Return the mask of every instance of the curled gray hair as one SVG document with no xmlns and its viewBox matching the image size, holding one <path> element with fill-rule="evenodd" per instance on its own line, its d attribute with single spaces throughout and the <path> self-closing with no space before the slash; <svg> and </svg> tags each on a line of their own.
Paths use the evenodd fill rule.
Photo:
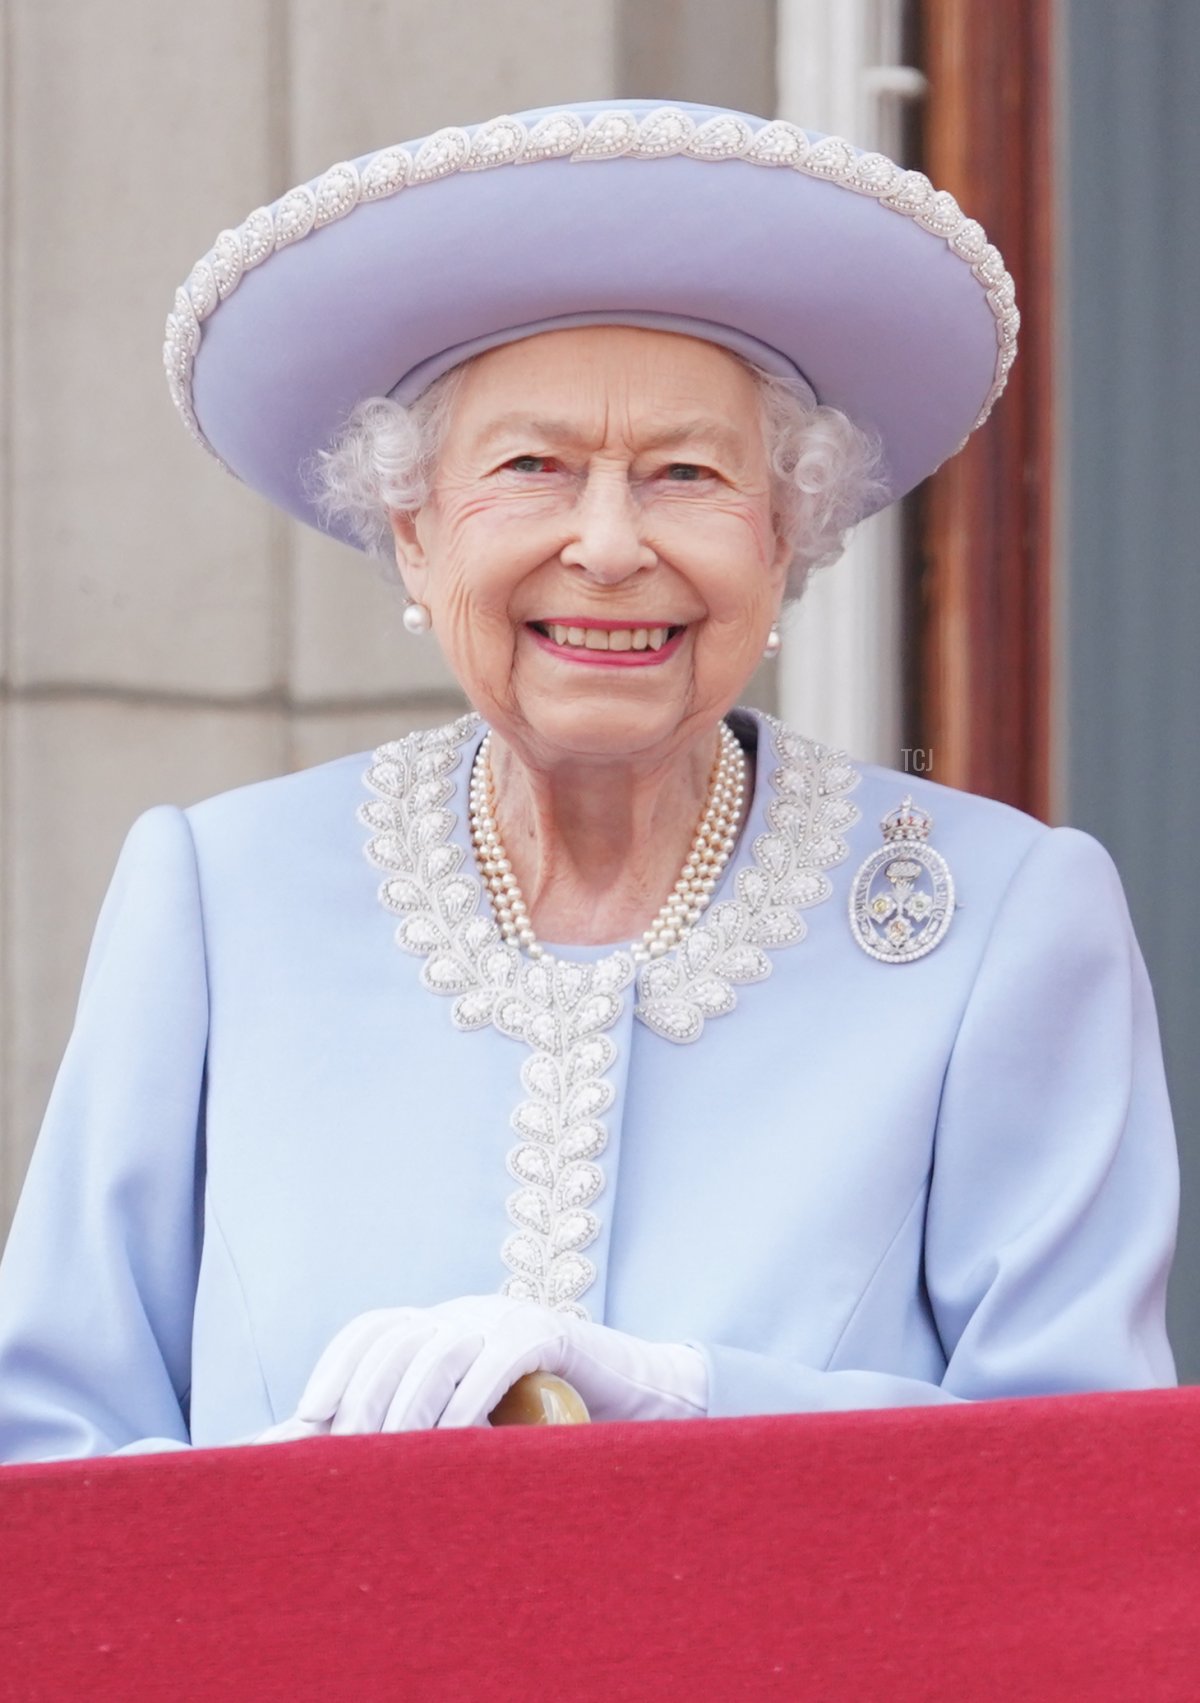
<svg viewBox="0 0 1200 1703">
<path fill-rule="evenodd" d="M 813 405 L 793 383 L 743 361 L 758 386 L 763 434 L 772 476 L 775 522 L 794 550 L 787 581 L 788 596 L 800 597 L 811 571 L 833 564 L 843 552 L 850 527 L 888 498 L 880 443 L 833 406 Z M 354 409 L 338 439 L 314 463 L 312 482 L 322 520 L 355 539 L 368 553 L 393 561 L 393 537 L 389 511 L 413 511 L 427 502 L 453 407 L 468 361 L 444 374 L 408 407 L 384 397 L 369 398 Z"/>
</svg>

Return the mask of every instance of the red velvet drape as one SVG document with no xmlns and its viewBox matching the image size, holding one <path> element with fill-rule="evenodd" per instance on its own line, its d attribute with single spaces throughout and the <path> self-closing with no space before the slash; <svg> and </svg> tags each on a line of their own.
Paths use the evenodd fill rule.
<svg viewBox="0 0 1200 1703">
<path fill-rule="evenodd" d="M 355 1438 L 0 1470 L 0 1699 L 73 1703 L 343 1700 L 572 1700 L 850 1700 L 854 1703 L 1118 1700 L 1139 1703 L 1200 1698 L 1200 1391 L 1182 1390 L 841 1415 Z"/>
</svg>

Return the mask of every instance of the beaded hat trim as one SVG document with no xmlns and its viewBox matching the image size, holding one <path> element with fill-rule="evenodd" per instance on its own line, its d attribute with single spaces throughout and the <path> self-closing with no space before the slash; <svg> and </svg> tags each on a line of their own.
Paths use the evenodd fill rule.
<svg viewBox="0 0 1200 1703">
<path fill-rule="evenodd" d="M 936 190 L 923 173 L 904 169 L 880 153 L 861 152 L 836 135 L 812 139 L 796 125 L 776 119 L 756 128 L 735 114 L 720 114 L 699 123 L 678 108 L 663 106 L 642 116 L 609 108 L 588 121 L 569 109 L 547 114 L 532 124 L 504 115 L 468 131 L 458 126 L 439 130 L 414 149 L 395 145 L 368 156 L 364 163 L 340 162 L 314 181 L 292 189 L 271 207 L 259 207 L 239 227 L 222 232 L 179 290 L 167 319 L 163 358 L 172 399 L 192 437 L 225 466 L 200 427 L 193 402 L 192 379 L 205 321 L 250 272 L 275 252 L 346 216 L 361 204 L 391 197 L 458 173 L 563 159 L 582 164 L 619 158 L 656 159 L 672 155 L 716 163 L 735 159 L 766 168 L 796 171 L 871 198 L 942 239 L 982 285 L 995 322 L 997 348 L 993 382 L 971 430 L 983 424 L 1003 390 L 1015 357 L 1020 319 L 1012 277 L 979 223 L 964 214 L 950 193 Z"/>
</svg>

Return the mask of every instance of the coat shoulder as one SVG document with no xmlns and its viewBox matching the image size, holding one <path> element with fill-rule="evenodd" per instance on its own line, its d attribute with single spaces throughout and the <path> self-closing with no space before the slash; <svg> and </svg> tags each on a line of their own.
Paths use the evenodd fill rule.
<svg viewBox="0 0 1200 1703">
<path fill-rule="evenodd" d="M 1047 824 L 1029 813 L 998 800 L 945 785 L 928 778 L 876 764 L 854 761 L 853 766 L 862 778 L 852 796 L 865 817 L 881 819 L 908 797 L 932 818 L 931 840 L 939 831 L 993 840 L 1022 852 L 1052 830 Z"/>
<path fill-rule="evenodd" d="M 907 798 L 931 819 L 926 843 L 945 860 L 954 882 L 958 901 L 980 923 L 995 913 L 1008 887 L 1031 853 L 1055 836 L 1074 836 L 1074 830 L 1056 829 L 1028 813 L 1002 802 L 878 764 L 855 763 L 861 782 L 849 795 L 861 813 L 854 835 L 854 851 L 861 857 L 884 844 L 882 820 Z"/>
<path fill-rule="evenodd" d="M 282 823 L 320 815 L 343 802 L 351 808 L 367 796 L 363 779 L 374 757 L 370 750 L 363 750 L 315 766 L 243 785 L 209 797 L 187 808 L 185 813 L 197 841 L 206 841 L 221 833 L 253 834 L 257 828 L 269 826 L 272 832 L 278 832 Z"/>
</svg>

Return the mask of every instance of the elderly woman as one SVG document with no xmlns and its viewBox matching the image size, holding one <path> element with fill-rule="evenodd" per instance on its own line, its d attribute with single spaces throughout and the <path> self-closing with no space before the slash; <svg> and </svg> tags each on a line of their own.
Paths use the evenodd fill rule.
<svg viewBox="0 0 1200 1703">
<path fill-rule="evenodd" d="M 858 517 L 906 492 L 958 446 L 1002 389 L 1014 348 L 1011 282 L 982 232 L 918 175 L 790 126 L 708 109 L 601 103 L 480 125 L 338 167 L 220 237 L 176 302 L 166 348 L 173 395 L 192 431 L 235 473 L 295 514 L 396 559 L 411 633 L 438 641 L 476 714 L 346 760 L 140 819 L 130 834 L 97 930 L 76 1024 L 18 1211 L 0 1280 L 0 1457 L 12 1461 L 336 1433 L 483 1424 L 508 1387 L 533 1368 L 565 1374 L 599 1421 L 796 1412 L 1161 1384 L 1174 1379 L 1162 1311 L 1177 1210 L 1174 1146 L 1151 993 L 1112 860 L 1090 836 L 835 753 L 736 704 L 760 656 L 777 652 L 780 610 Z"/>
</svg>

